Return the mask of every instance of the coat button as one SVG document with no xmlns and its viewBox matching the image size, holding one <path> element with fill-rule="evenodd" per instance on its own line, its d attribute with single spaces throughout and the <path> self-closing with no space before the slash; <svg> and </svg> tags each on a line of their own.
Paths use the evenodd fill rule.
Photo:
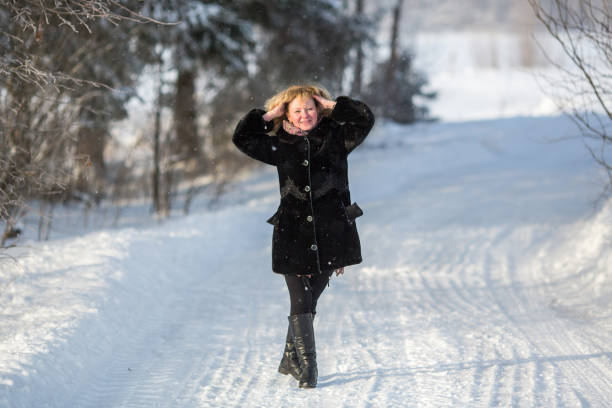
<svg viewBox="0 0 612 408">
<path fill-rule="evenodd" d="M 309 161 L 305 159 L 302 163 L 302 165 L 306 167 L 307 165 L 308 167 Z"/>
<path fill-rule="evenodd" d="M 317 249 L 317 245 L 314 244 L 310 246 L 311 250 L 316 251 Z"/>
<path fill-rule="evenodd" d="M 304 191 L 306 192 L 310 192 L 311 189 L 310 186 L 309 187 L 308 185 L 304 187 Z"/>
<path fill-rule="evenodd" d="M 308 222 L 312 222 L 313 218 L 311 215 L 308 215 L 306 218 L 306 219 Z"/>
</svg>

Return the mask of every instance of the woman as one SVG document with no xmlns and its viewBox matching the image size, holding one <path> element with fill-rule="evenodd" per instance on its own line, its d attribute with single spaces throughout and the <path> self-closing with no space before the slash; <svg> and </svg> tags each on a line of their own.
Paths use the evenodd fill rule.
<svg viewBox="0 0 612 408">
<path fill-rule="evenodd" d="M 347 157 L 365 138 L 374 124 L 374 116 L 368 107 L 361 102 L 342 96 L 333 101 L 325 89 L 315 86 L 292 86 L 278 93 L 266 102 L 266 111 L 254 108 L 238 123 L 232 141 L 243 152 L 253 158 L 277 167 L 281 199 L 277 212 L 267 221 L 273 225 L 272 268 L 275 273 L 283 274 L 289 291 L 291 304 L 285 350 L 278 372 L 290 374 L 298 380 L 300 388 L 316 388 L 317 371 L 313 324 L 317 301 L 334 271 L 340 276 L 346 266 L 362 262 L 359 238 L 354 220 L 363 213 L 356 203 L 351 205 L 347 169 Z"/>
</svg>

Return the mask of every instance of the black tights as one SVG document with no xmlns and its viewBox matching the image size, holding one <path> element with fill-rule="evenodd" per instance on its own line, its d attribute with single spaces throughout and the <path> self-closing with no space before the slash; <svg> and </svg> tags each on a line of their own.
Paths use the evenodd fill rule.
<svg viewBox="0 0 612 408">
<path fill-rule="evenodd" d="M 316 308 L 317 300 L 324 290 L 333 272 L 334 271 L 324 271 L 320 274 L 312 274 L 311 279 L 306 276 L 301 277 L 285 275 L 285 280 L 289 291 L 291 304 L 290 311 L 290 315 L 294 315 L 306 313 L 316 313 Z"/>
</svg>

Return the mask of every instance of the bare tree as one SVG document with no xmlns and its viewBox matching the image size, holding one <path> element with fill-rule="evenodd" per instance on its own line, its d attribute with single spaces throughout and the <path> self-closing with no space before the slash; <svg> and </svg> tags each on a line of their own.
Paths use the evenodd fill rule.
<svg viewBox="0 0 612 408">
<path fill-rule="evenodd" d="M 153 22 L 160 24 L 166 24 L 145 16 L 134 11 L 124 5 L 130 2 L 121 2 L 113 0 L 56 0 L 52 1 L 28 0 L 13 1 L 3 0 L 0 3 L 0 17 L 9 17 L 12 23 L 25 33 L 29 32 L 37 43 L 41 42 L 45 29 L 49 27 L 69 27 L 72 32 L 77 34 L 82 30 L 92 34 L 92 24 L 103 19 L 114 25 L 127 21 L 142 23 Z M 29 53 L 11 52 L 0 56 L 0 75 L 12 75 L 25 83 L 33 83 L 42 88 L 51 85 L 56 87 L 70 85 L 76 85 L 105 86 L 105 84 L 77 77 L 66 72 L 48 70 L 37 65 L 36 60 Z M 0 31 L 0 37 L 7 38 L 20 45 L 25 45 L 29 39 L 20 35 L 16 35 L 3 27 Z"/>
<path fill-rule="evenodd" d="M 2 91 L 2 100 L 0 104 L 0 217 L 5 223 L 0 242 L 0 247 L 4 245 L 7 238 L 13 233 L 16 221 L 25 214 L 27 201 L 35 197 L 44 197 L 50 200 L 64 191 L 68 183 L 70 168 L 79 165 L 72 154 L 74 145 L 70 126 L 78 111 L 60 94 L 50 95 L 46 94 L 34 95 L 32 87 L 21 87 L 19 92 Z M 75 159 L 66 161 L 67 157 Z"/>
<path fill-rule="evenodd" d="M 47 237 L 50 221 L 43 221 L 42 217 L 49 218 L 54 204 L 69 194 L 75 175 L 82 174 L 97 158 L 83 153 L 83 141 L 100 122 L 95 122 L 100 115 L 110 116 L 104 105 L 117 83 L 107 78 L 119 79 L 129 76 L 130 70 L 96 69 L 100 61 L 117 52 L 115 46 L 126 43 L 110 39 L 118 22 L 148 22 L 153 20 L 135 13 L 126 7 L 131 1 L 121 2 L 110 0 L 59 0 L 49 1 L 31 0 L 11 1 L 1 0 L 0 5 L 0 218 L 3 222 L 4 231 L 0 236 L 0 247 L 4 246 L 7 238 L 14 234 L 16 222 L 32 207 L 33 201 L 40 200 L 39 237 Z M 94 72 L 102 72 L 110 76 L 95 76 Z"/>
<path fill-rule="evenodd" d="M 363 82 L 363 63 L 364 57 L 363 46 L 360 42 L 357 46 L 355 63 L 354 70 L 354 76 L 351 93 L 356 97 L 360 97 L 362 92 Z M 364 7 L 363 0 L 356 0 L 355 15 L 360 18 L 364 15 Z"/>
<path fill-rule="evenodd" d="M 589 146 L 589 151 L 598 164 L 605 170 L 608 178 L 606 193 L 612 193 L 612 160 L 610 156 L 612 143 L 612 59 L 612 7 L 608 0 L 551 0 L 545 3 L 541 0 L 528 0 L 537 18 L 560 46 L 571 63 L 571 68 L 567 68 L 547 57 L 564 74 L 564 83 L 555 85 L 562 87 L 572 95 L 568 101 L 564 101 L 562 108 L 570 114 L 585 136 L 599 142 L 597 148 Z"/>
<path fill-rule="evenodd" d="M 393 20 L 390 39 L 390 56 L 387 65 L 385 81 L 387 88 L 385 93 L 389 94 L 394 85 L 394 72 L 397 68 L 398 58 L 399 28 L 401 13 L 404 1 L 405 0 L 398 0 L 393 10 Z M 389 116 L 389 103 L 387 102 L 384 107 L 384 115 Z"/>
</svg>

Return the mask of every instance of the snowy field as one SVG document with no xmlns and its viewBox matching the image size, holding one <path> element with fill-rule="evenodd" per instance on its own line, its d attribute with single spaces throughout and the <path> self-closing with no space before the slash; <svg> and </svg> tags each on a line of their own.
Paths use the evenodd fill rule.
<svg viewBox="0 0 612 408">
<path fill-rule="evenodd" d="M 319 303 L 315 328 L 319 367 L 319 387 L 313 390 L 299 390 L 295 381 L 276 372 L 282 354 L 289 304 L 284 281 L 270 271 L 271 228 L 265 221 L 279 203 L 275 169 L 266 168 L 235 186 L 215 211 L 204 210 L 154 226 L 110 229 L 44 242 L 26 241 L 0 255 L 0 406 L 5 407 L 477 407 L 606 407 L 612 399 L 612 202 L 596 201 L 601 190 L 596 168 L 568 118 L 544 117 L 434 124 L 405 127 L 379 122 L 369 140 L 349 158 L 352 196 L 366 212 L 358 221 L 365 263 L 347 268 L 345 276 L 334 277 Z"/>
<path fill-rule="evenodd" d="M 534 34 L 533 38 L 522 30 L 511 32 L 500 30 L 491 30 L 431 32 L 416 32 L 407 42 L 415 54 L 415 67 L 428 76 L 429 89 L 437 92 L 437 98 L 427 103 L 431 115 L 445 121 L 458 121 L 507 118 L 521 116 L 551 116 L 559 114 L 559 102 L 565 98 L 574 97 L 558 85 L 565 83 L 564 75 L 553 66 L 540 51 L 540 47 L 546 49 L 549 59 L 570 72 L 574 69 L 558 44 L 551 38 L 542 33 Z"/>
</svg>

